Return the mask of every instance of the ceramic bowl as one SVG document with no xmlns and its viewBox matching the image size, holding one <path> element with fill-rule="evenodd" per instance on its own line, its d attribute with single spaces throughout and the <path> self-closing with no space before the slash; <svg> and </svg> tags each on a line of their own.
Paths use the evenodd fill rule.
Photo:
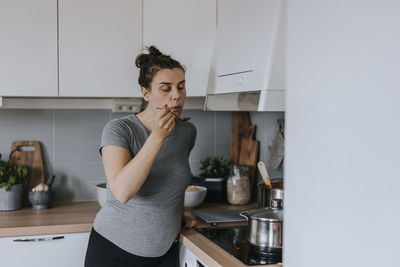
<svg viewBox="0 0 400 267">
<path fill-rule="evenodd" d="M 100 183 L 102 184 L 97 184 L 96 186 L 97 194 L 97 198 L 98 202 L 102 207 L 105 203 L 107 198 L 107 192 L 106 183 Z"/>
<path fill-rule="evenodd" d="M 28 195 L 28 199 L 33 209 L 40 210 L 47 209 L 51 208 L 51 205 L 53 201 L 54 197 L 54 191 L 50 190 L 52 191 L 35 192 L 29 191 Z"/>
<path fill-rule="evenodd" d="M 189 185 L 185 192 L 184 207 L 190 209 L 188 208 L 193 208 L 198 206 L 205 200 L 207 193 L 207 188 L 202 186 L 199 186 Z"/>
</svg>

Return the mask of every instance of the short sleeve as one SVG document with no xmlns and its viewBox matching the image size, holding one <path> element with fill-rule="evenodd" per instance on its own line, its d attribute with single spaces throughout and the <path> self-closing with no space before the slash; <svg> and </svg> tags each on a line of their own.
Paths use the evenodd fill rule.
<svg viewBox="0 0 400 267">
<path fill-rule="evenodd" d="M 99 148 L 99 152 L 101 155 L 101 149 L 105 146 L 119 146 L 125 148 L 129 151 L 131 151 L 130 147 L 129 138 L 129 131 L 122 121 L 115 119 L 116 120 L 112 120 L 106 124 L 103 130 L 102 134 L 101 143 Z"/>
</svg>

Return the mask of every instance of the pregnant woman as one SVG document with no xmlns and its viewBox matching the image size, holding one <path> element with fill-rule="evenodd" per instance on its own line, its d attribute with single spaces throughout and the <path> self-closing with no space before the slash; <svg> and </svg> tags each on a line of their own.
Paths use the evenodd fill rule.
<svg viewBox="0 0 400 267">
<path fill-rule="evenodd" d="M 142 112 L 109 121 L 103 130 L 100 151 L 108 184 L 107 201 L 96 216 L 90 236 L 85 261 L 85 267 L 137 266 L 166 267 L 177 265 L 177 240 L 183 221 L 188 229 L 196 223 L 188 217 L 183 216 L 183 202 L 184 192 L 191 179 L 191 173 L 188 160 L 189 154 L 195 143 L 196 129 L 190 122 L 180 119 L 186 95 L 185 78 L 185 69 L 180 63 L 151 45 L 147 54 L 138 55 L 135 62 L 140 71 L 139 82 L 143 98 L 148 104 Z"/>
</svg>

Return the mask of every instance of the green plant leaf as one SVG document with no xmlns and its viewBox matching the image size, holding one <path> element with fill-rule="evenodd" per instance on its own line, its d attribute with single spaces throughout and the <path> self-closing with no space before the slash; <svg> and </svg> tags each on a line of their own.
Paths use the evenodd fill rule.
<svg viewBox="0 0 400 267">
<path fill-rule="evenodd" d="M 200 171 L 199 172 L 199 176 L 205 178 L 213 178 L 218 177 L 227 178 L 229 174 L 229 166 L 227 160 L 226 161 L 223 157 L 217 156 L 208 156 L 206 157 L 200 161 L 201 165 Z"/>
<path fill-rule="evenodd" d="M 0 161 L 0 187 L 5 187 L 3 188 L 7 191 L 12 185 L 17 184 L 23 183 L 23 182 L 29 175 L 29 166 L 23 165 L 25 166 L 12 166 L 10 162 Z"/>
</svg>

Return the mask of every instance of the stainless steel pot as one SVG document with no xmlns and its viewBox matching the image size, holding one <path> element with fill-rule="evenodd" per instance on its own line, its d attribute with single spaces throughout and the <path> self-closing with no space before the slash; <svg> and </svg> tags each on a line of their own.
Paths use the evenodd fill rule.
<svg viewBox="0 0 400 267">
<path fill-rule="evenodd" d="M 264 208 L 253 210 L 241 212 L 240 215 L 244 217 L 248 220 L 248 242 L 255 247 L 260 250 L 265 251 L 277 251 L 282 250 L 283 214 L 283 210 L 274 203 L 279 201 L 274 200 L 273 204 L 275 204 L 273 208 Z"/>
<path fill-rule="evenodd" d="M 275 199 L 281 199 L 283 203 L 284 196 L 284 192 L 283 189 L 273 189 L 267 188 L 264 182 L 261 182 L 257 184 L 257 199 L 258 207 L 271 207 L 272 200 Z"/>
</svg>

